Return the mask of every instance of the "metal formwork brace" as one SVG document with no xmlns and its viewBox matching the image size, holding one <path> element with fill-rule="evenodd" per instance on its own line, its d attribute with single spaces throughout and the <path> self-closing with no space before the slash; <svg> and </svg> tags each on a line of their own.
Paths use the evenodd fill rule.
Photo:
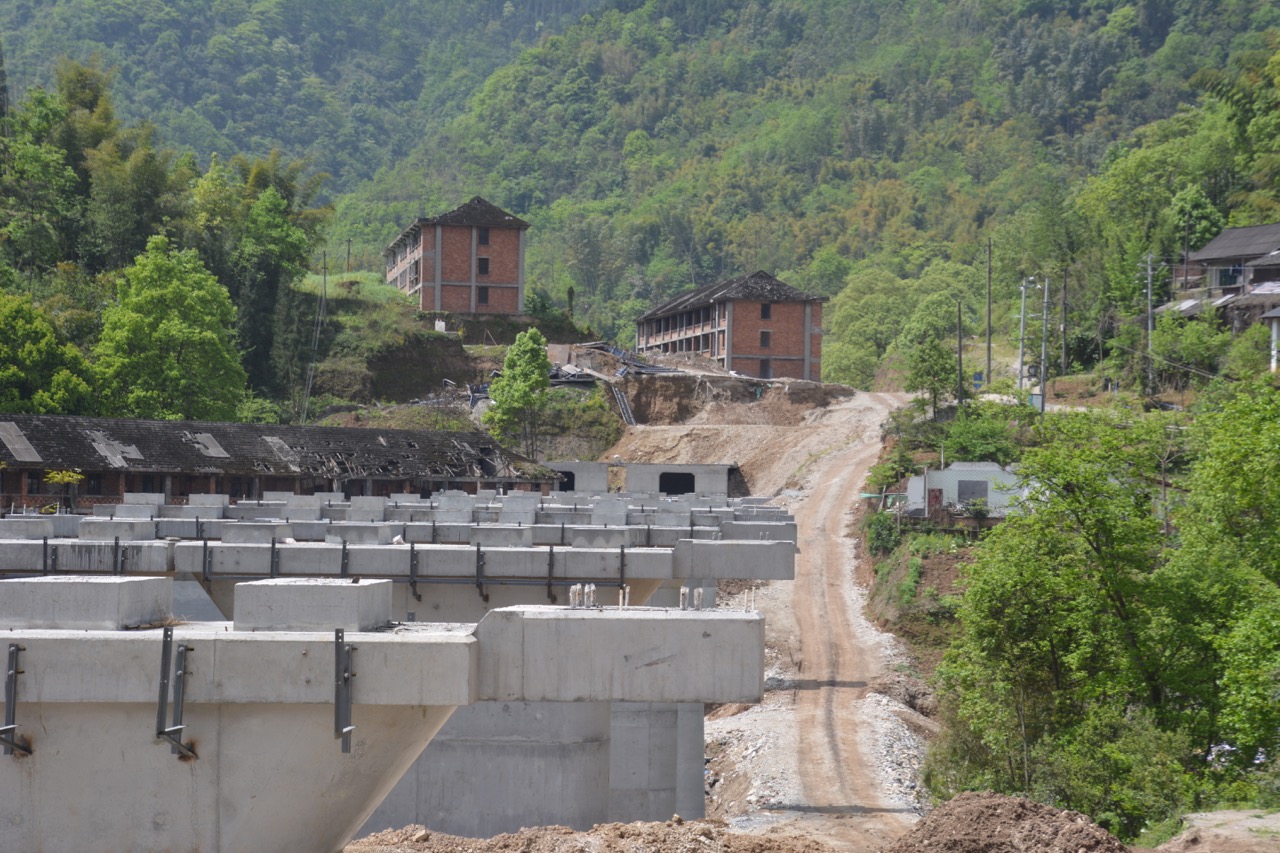
<svg viewBox="0 0 1280 853">
<path fill-rule="evenodd" d="M 352 680 L 355 676 L 353 669 L 353 653 L 357 650 L 357 646 L 345 644 L 343 628 L 335 629 L 335 726 L 334 733 L 335 739 L 341 739 L 341 752 L 348 755 L 351 751 L 351 733 L 355 727 L 352 723 Z"/>
<path fill-rule="evenodd" d="M 436 522 L 434 518 L 431 523 L 431 544 L 437 544 L 437 537 Z"/>
<path fill-rule="evenodd" d="M 419 558 L 415 543 L 410 543 L 409 562 L 409 582 L 412 594 L 416 601 L 422 601 L 422 596 L 418 591 L 418 578 Z"/>
<path fill-rule="evenodd" d="M 202 575 L 203 581 L 207 584 L 211 582 L 212 578 L 212 553 L 209 549 L 209 544 L 207 539 L 202 539 L 202 557 L 201 561 L 202 567 Z"/>
<path fill-rule="evenodd" d="M 477 542 L 476 549 L 475 574 L 475 584 L 482 600 L 487 603 L 489 600 L 489 594 L 485 591 L 484 582 L 484 574 L 485 558 L 480 544 Z"/>
<path fill-rule="evenodd" d="M 279 577 L 279 553 L 277 547 L 277 540 L 275 536 L 271 538 L 269 571 L 271 579 Z"/>
<path fill-rule="evenodd" d="M 626 584 L 626 545 L 620 545 L 619 578 L 619 589 L 625 588 Z"/>
<path fill-rule="evenodd" d="M 553 590 L 554 549 L 554 545 L 551 545 L 548 551 L 547 576 L 546 591 L 548 600 L 553 604 L 557 602 L 557 598 Z"/>
<path fill-rule="evenodd" d="M 344 578 L 348 577 L 349 571 L 349 558 L 347 541 L 344 538 L 341 543 L 340 576 Z"/>
<path fill-rule="evenodd" d="M 122 570 L 122 560 L 120 548 L 120 541 L 119 537 L 115 537 L 113 547 L 113 574 L 120 575 Z"/>
<path fill-rule="evenodd" d="M 197 760 L 198 756 L 190 744 L 184 744 L 181 739 L 184 728 L 183 717 L 186 672 L 185 665 L 186 653 L 194 650 L 184 644 L 178 644 L 172 679 L 173 687 L 173 725 L 167 725 L 169 697 L 170 661 L 174 658 L 173 647 L 173 628 L 169 625 L 163 629 L 161 670 L 155 738 L 169 741 L 173 755 Z"/>
<path fill-rule="evenodd" d="M 5 687 L 5 714 L 4 725 L 0 727 L 0 742 L 4 747 L 4 755 L 9 756 L 17 752 L 30 756 L 32 752 L 29 741 L 17 738 L 16 710 L 17 688 L 17 676 L 23 673 L 19 663 L 19 653 L 26 648 L 16 643 L 10 643 L 8 649 L 8 663 Z"/>
<path fill-rule="evenodd" d="M 42 573 L 46 575 L 49 574 L 49 548 L 48 537 L 42 537 Z"/>
<path fill-rule="evenodd" d="M 560 544 L 563 545 L 565 544 L 565 523 L 562 521 L 560 525 Z"/>
</svg>

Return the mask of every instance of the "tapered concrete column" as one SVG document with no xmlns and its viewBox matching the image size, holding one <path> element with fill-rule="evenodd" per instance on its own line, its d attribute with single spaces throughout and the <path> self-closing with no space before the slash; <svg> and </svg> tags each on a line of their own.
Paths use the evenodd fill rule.
<svg viewBox="0 0 1280 853">
<path fill-rule="evenodd" d="M 437 832 L 470 837 L 486 837 L 532 825 L 564 825 L 583 830 L 606 820 L 610 790 L 610 703 L 484 702 L 466 708 L 452 719 L 364 826 L 362 834 L 422 822 Z"/>
<path fill-rule="evenodd" d="M 691 820 L 705 817 L 704 772 L 704 705 L 700 703 L 618 703 L 613 703 L 609 821 L 620 822 L 668 820 L 674 813 Z M 715 580 L 684 579 L 668 581 L 649 600 L 650 606 L 679 607 L 681 587 L 689 589 L 688 602 L 692 607 L 692 590 L 701 588 L 703 608 L 715 608 Z"/>
</svg>

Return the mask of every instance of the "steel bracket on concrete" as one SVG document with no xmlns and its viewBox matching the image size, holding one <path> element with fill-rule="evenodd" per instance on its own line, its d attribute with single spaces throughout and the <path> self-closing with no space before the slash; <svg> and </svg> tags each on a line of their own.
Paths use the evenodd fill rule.
<svg viewBox="0 0 1280 853">
<path fill-rule="evenodd" d="M 625 589 L 626 583 L 626 546 L 621 544 L 620 549 L 619 576 L 619 590 Z"/>
<path fill-rule="evenodd" d="M 202 557 L 201 561 L 202 569 L 202 576 L 203 580 L 206 584 L 211 583 L 212 577 L 212 554 L 209 549 L 209 545 L 208 540 L 202 538 Z"/>
<path fill-rule="evenodd" d="M 58 557 L 58 545 L 49 546 L 48 537 L 43 537 L 42 564 L 42 573 L 45 575 L 57 573 Z"/>
<path fill-rule="evenodd" d="M 422 602 L 422 596 L 418 591 L 418 578 L 419 558 L 415 543 L 410 543 L 409 562 L 409 581 L 411 592 L 416 601 Z"/>
<path fill-rule="evenodd" d="M 557 598 L 553 590 L 554 549 L 554 544 L 548 550 L 547 576 L 546 591 L 548 600 L 553 604 L 557 602 Z"/>
<path fill-rule="evenodd" d="M 41 554 L 45 564 L 41 566 L 41 574 L 58 574 L 58 546 L 50 546 L 49 541 L 49 537 L 44 537 L 45 547 Z"/>
<path fill-rule="evenodd" d="M 28 756 L 33 753 L 28 740 L 17 738 L 16 710 L 17 688 L 17 676 L 23 673 L 19 661 L 19 653 L 25 651 L 25 647 L 12 642 L 8 648 L 8 663 L 5 687 L 5 714 L 4 725 L 0 727 L 0 742 L 4 747 L 4 755 L 9 756 L 18 751 Z"/>
<path fill-rule="evenodd" d="M 277 546 L 277 538 L 272 536 L 271 541 L 269 571 L 271 579 L 279 577 L 279 554 Z"/>
<path fill-rule="evenodd" d="M 347 541 L 343 538 L 341 545 L 340 577 L 346 578 L 349 574 L 349 558 Z"/>
<path fill-rule="evenodd" d="M 475 576 L 475 584 L 481 598 L 486 604 L 489 600 L 489 594 L 485 591 L 484 582 L 484 575 L 485 557 L 482 551 L 481 545 L 477 542 L 476 549 Z"/>
<path fill-rule="evenodd" d="M 199 757 L 190 743 L 184 744 L 180 738 L 185 727 L 182 722 L 185 696 L 185 657 L 191 648 L 183 644 L 178 645 L 175 658 L 173 646 L 173 628 L 168 626 L 163 629 L 161 669 L 156 730 L 156 738 L 168 741 L 171 745 L 171 752 L 181 758 L 195 759 Z M 167 725 L 171 660 L 174 661 L 172 681 L 173 685 L 173 725 Z"/>
<path fill-rule="evenodd" d="M 335 738 L 341 740 L 341 752 L 348 755 L 351 751 L 351 733 L 355 727 L 351 722 L 352 714 L 352 686 L 351 681 L 355 676 L 352 664 L 352 656 L 358 647 L 344 643 L 344 629 L 335 629 Z"/>
<path fill-rule="evenodd" d="M 119 575 L 123 573 L 125 566 L 125 558 L 121 551 L 119 537 L 114 537 L 113 550 L 113 574 Z"/>
</svg>

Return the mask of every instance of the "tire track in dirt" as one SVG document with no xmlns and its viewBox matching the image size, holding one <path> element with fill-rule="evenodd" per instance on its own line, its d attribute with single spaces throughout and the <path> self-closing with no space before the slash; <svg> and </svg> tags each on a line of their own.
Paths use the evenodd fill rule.
<svg viewBox="0 0 1280 853">
<path fill-rule="evenodd" d="M 880 448 L 879 421 L 872 421 L 861 435 L 850 436 L 849 444 L 824 456 L 813 468 L 811 492 L 795 512 L 801 549 L 797 562 L 792 604 L 799 635 L 799 678 L 796 703 L 801 768 L 807 804 L 797 809 L 828 822 L 832 837 L 855 850 L 875 850 L 907 831 L 910 825 L 905 809 L 888 806 L 879 794 L 876 778 L 860 745 L 865 733 L 852 707 L 867 694 L 867 685 L 884 666 L 874 651 L 861 646 L 854 621 L 865 618 L 852 605 L 854 559 L 853 542 L 847 535 L 848 513 L 855 504 L 871 465 L 876 461 Z M 868 395 L 886 415 L 901 402 L 886 395 Z"/>
</svg>

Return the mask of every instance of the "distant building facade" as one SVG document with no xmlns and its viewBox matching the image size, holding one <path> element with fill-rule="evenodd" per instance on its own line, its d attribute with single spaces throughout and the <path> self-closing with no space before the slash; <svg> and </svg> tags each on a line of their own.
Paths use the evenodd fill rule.
<svg viewBox="0 0 1280 853">
<path fill-rule="evenodd" d="M 696 353 L 716 360 L 727 370 L 759 378 L 790 378 L 821 381 L 822 309 L 827 297 L 804 293 L 759 270 L 754 274 L 696 288 L 648 311 L 637 320 L 637 351 L 643 354 Z"/>
<path fill-rule="evenodd" d="M 1227 228 L 1202 248 L 1189 254 L 1187 258 L 1188 266 L 1198 265 L 1202 284 L 1225 295 L 1244 293 L 1260 284 L 1280 281 L 1280 223 Z"/>
<path fill-rule="evenodd" d="M 403 231 L 385 250 L 386 281 L 417 299 L 420 310 L 468 314 L 496 314 L 519 315 L 524 313 L 525 245 L 528 224 L 477 196 L 454 210 L 438 216 L 418 219 Z"/>
</svg>

